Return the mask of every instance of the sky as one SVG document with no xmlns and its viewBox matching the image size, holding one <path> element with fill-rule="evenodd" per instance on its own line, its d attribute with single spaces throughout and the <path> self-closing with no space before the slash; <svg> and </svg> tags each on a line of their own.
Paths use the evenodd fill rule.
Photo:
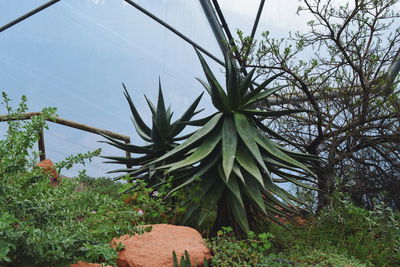
<svg viewBox="0 0 400 267">
<path fill-rule="evenodd" d="M 166 101 L 178 117 L 203 90 L 202 86 L 196 81 L 194 77 L 204 78 L 200 65 L 193 49 L 190 45 L 152 20 L 121 0 L 63 0 L 24 21 L 0 33 L 0 91 L 5 91 L 17 104 L 21 95 L 27 95 L 31 112 L 39 111 L 44 107 L 57 107 L 59 117 L 130 136 L 132 143 L 143 144 L 136 134 L 130 119 L 130 110 L 123 96 L 121 82 L 125 83 L 139 111 L 147 122 L 151 120 L 150 112 L 144 100 L 143 93 L 156 103 L 159 76 L 160 77 Z M 183 0 L 137 0 L 138 3 L 183 33 L 216 56 L 222 59 L 222 55 L 199 2 Z M 70 155 L 100 148 L 103 155 L 124 155 L 124 152 L 98 142 L 103 139 L 99 136 L 59 125 L 49 123 L 50 129 L 45 132 L 46 156 L 56 162 Z M 304 30 L 309 17 L 296 15 L 298 0 L 267 0 L 259 25 L 258 36 L 265 30 L 270 31 L 273 36 L 284 37 L 291 31 Z M 250 34 L 260 0 L 219 0 L 220 5 L 232 32 L 239 28 L 246 34 Z M 48 0 L 0 0 L 0 25 L 3 25 L 42 4 Z M 106 176 L 107 171 L 115 169 L 117 165 L 103 164 L 101 158 L 97 158 L 86 166 L 89 176 Z M 198 108 L 207 108 L 201 115 L 211 114 L 213 110 L 208 96 L 205 94 Z M 221 80 L 223 76 L 220 66 L 211 60 L 207 59 Z M 67 176 L 74 176 L 82 167 L 61 173 Z M 0 134 L 4 133 L 5 123 L 0 125 Z M 0 115 L 5 109 L 0 109 Z"/>
</svg>

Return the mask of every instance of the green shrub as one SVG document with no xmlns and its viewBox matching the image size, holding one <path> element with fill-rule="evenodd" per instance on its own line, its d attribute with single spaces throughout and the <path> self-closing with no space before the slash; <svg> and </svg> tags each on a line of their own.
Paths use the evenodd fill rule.
<svg viewBox="0 0 400 267">
<path fill-rule="evenodd" d="M 212 266 L 225 267 L 243 267 L 260 266 L 269 260 L 268 255 L 272 245 L 271 240 L 273 236 L 268 233 L 255 234 L 254 232 L 249 232 L 246 239 L 238 240 L 234 235 L 231 227 L 223 227 L 222 230 L 217 232 L 217 236 L 207 241 L 207 245 L 213 254 L 211 262 Z"/>
<path fill-rule="evenodd" d="M 166 195 L 171 191 L 172 185 L 172 177 L 169 177 L 164 184 L 155 189 L 151 187 L 143 180 L 135 180 L 134 183 L 123 184 L 119 192 L 129 191 L 122 195 L 123 200 L 141 215 L 141 221 L 147 224 L 166 223 L 174 224 L 186 213 L 187 199 L 187 195 L 183 192 L 175 192 L 166 199 Z"/>
<path fill-rule="evenodd" d="M 395 266 L 400 265 L 400 217 L 399 213 L 395 213 L 390 209 L 383 206 L 376 206 L 374 211 L 369 211 L 355 206 L 347 199 L 341 195 L 337 195 L 329 207 L 327 207 L 317 218 L 311 218 L 311 222 L 307 225 L 303 226 L 287 225 L 291 229 L 290 233 L 275 225 L 271 225 L 270 231 L 276 236 L 275 245 L 278 251 L 311 251 L 316 249 L 320 251 L 329 252 L 335 252 L 340 255 L 347 255 L 367 264 L 369 263 L 379 266 Z"/>
<path fill-rule="evenodd" d="M 45 121 L 54 115 L 54 109 L 44 109 L 41 116 L 35 116 L 31 120 L 21 121 L 17 120 L 7 122 L 8 130 L 5 135 L 0 141 L 0 204 L 0 266 L 59 266 L 81 260 L 110 264 L 114 264 L 117 256 L 116 249 L 110 243 L 113 237 L 117 237 L 124 234 L 132 234 L 136 232 L 133 226 L 138 224 L 139 217 L 136 212 L 129 207 L 122 201 L 118 201 L 110 196 L 91 190 L 80 190 L 79 179 L 63 179 L 56 187 L 50 184 L 48 175 L 39 168 L 34 166 L 34 160 L 37 154 L 31 151 L 38 139 L 40 130 L 46 127 Z M 71 168 L 73 163 L 83 163 L 85 159 L 97 155 L 99 151 L 69 157 L 56 165 L 60 168 Z M 3 92 L 3 102 L 9 115 L 16 119 L 22 113 L 27 111 L 25 96 L 16 110 L 12 109 L 7 95 Z"/>
</svg>

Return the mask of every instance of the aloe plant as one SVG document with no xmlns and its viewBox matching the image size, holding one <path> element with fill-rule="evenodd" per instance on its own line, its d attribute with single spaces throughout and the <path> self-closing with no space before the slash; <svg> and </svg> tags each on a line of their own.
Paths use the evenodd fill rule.
<svg viewBox="0 0 400 267">
<path fill-rule="evenodd" d="M 192 123 L 191 118 L 203 110 L 195 111 L 203 94 L 196 98 L 196 99 L 178 120 L 171 122 L 173 114 L 170 107 L 166 108 L 161 86 L 161 82 L 159 80 L 159 88 L 157 105 L 154 105 L 145 95 L 145 98 L 152 114 L 152 127 L 148 126 L 141 117 L 132 100 L 125 85 L 123 83 L 124 95 L 129 104 L 132 115 L 132 121 L 138 134 L 147 144 L 142 146 L 131 144 L 126 144 L 108 136 L 102 135 L 108 141 L 101 141 L 135 155 L 142 155 L 138 157 L 127 157 L 105 156 L 102 158 L 110 159 L 106 163 L 124 164 L 133 167 L 129 168 L 118 169 L 110 172 L 111 173 L 123 172 L 133 177 L 144 179 L 151 185 L 158 183 L 163 179 L 163 172 L 157 170 L 158 165 L 166 164 L 168 161 L 161 161 L 157 164 L 147 164 L 163 155 L 177 146 L 177 142 L 187 139 L 191 134 L 179 136 L 188 124 Z"/>
<path fill-rule="evenodd" d="M 190 166 L 195 166 L 181 178 L 185 180 L 170 192 L 171 193 L 191 184 L 196 184 L 200 189 L 192 197 L 193 201 L 184 219 L 184 223 L 195 223 L 200 226 L 212 211 L 216 211 L 216 220 L 214 224 L 214 230 L 218 230 L 222 226 L 232 226 L 236 232 L 248 232 L 255 217 L 260 215 L 267 216 L 274 220 L 276 215 L 291 218 L 291 214 L 296 213 L 295 204 L 301 201 L 276 184 L 276 181 L 290 182 L 303 187 L 310 187 L 302 180 L 307 179 L 313 180 L 314 175 L 307 165 L 317 158 L 310 155 L 287 150 L 271 140 L 265 133 L 279 138 L 279 135 L 264 125 L 261 120 L 305 111 L 297 110 L 264 111 L 256 108 L 258 102 L 264 100 L 285 86 L 279 86 L 266 89 L 279 75 L 271 77 L 252 90 L 250 88 L 252 83 L 255 69 L 243 78 L 235 67 L 229 55 L 225 56 L 226 72 L 226 89 L 218 82 L 202 55 L 196 50 L 208 82 L 199 80 L 210 95 L 213 104 L 218 111 L 203 121 L 207 122 L 184 142 L 156 160 L 152 164 L 168 160 L 169 164 L 162 165 L 169 172 L 174 172 Z"/>
</svg>

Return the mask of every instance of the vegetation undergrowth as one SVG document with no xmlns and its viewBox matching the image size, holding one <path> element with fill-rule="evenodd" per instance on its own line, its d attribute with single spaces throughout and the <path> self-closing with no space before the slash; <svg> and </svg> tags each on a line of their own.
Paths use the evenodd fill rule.
<svg viewBox="0 0 400 267">
<path fill-rule="evenodd" d="M 274 245 L 277 251 L 284 251 L 289 257 L 305 257 L 304 251 L 313 251 L 317 250 L 326 253 L 336 253 L 339 255 L 349 255 L 370 266 L 398 266 L 400 263 L 400 214 L 393 211 L 383 205 L 377 205 L 374 210 L 367 210 L 357 207 L 346 197 L 342 194 L 336 194 L 332 200 L 332 204 L 325 208 L 318 217 L 310 218 L 310 223 L 303 225 L 287 225 L 289 231 L 284 230 L 279 226 L 272 224 L 269 231 L 275 236 Z"/>
<path fill-rule="evenodd" d="M 5 135 L 0 141 L 0 209 L 0 266 L 65 266 L 80 260 L 115 265 L 118 249 L 122 249 L 121 244 L 110 244 L 112 238 L 127 234 L 134 234 L 138 231 L 132 226 L 137 225 L 140 216 L 121 200 L 117 200 L 108 194 L 102 194 L 93 190 L 82 190 L 79 179 L 63 179 L 56 185 L 50 183 L 49 175 L 34 165 L 38 155 L 32 151 L 38 139 L 41 129 L 46 127 L 45 120 L 55 117 L 55 108 L 43 109 L 41 115 L 25 121 L 18 120 L 3 122 L 7 123 L 8 129 Z M 22 97 L 22 101 L 16 109 L 12 108 L 9 97 L 3 92 L 3 101 L 7 114 L 11 117 L 17 119 L 20 115 L 28 110 L 26 97 Z M 60 169 L 72 167 L 74 163 L 82 163 L 100 152 L 96 151 L 69 157 L 64 161 L 57 164 Z"/>
</svg>

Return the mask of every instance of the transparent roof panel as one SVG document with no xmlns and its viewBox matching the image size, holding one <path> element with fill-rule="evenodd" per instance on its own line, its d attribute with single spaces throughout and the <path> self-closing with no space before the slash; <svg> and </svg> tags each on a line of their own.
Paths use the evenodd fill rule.
<svg viewBox="0 0 400 267">
<path fill-rule="evenodd" d="M 60 2 L 1 33 L 0 38 L 0 86 L 15 102 L 23 94 L 28 97 L 31 111 L 39 111 L 42 107 L 53 106 L 57 107 L 59 116 L 66 119 L 131 136 L 134 143 L 141 143 L 135 132 L 130 119 L 130 111 L 122 92 L 122 81 L 126 84 L 139 110 L 147 122 L 151 121 L 150 112 L 144 100 L 143 93 L 156 102 L 159 76 L 160 77 L 166 101 L 175 111 L 176 116 L 180 115 L 203 90 L 201 85 L 193 78 L 202 76 L 202 71 L 192 46 L 132 7 L 120 1 L 91 1 L 71 0 Z M 123 152 L 97 142 L 103 139 L 96 135 L 50 123 L 50 130 L 45 132 L 45 138 L 47 157 L 57 162 L 68 155 L 79 153 L 101 147 L 104 155 L 123 155 Z M 193 32 L 193 36 L 203 40 L 203 44 L 211 53 L 221 56 L 217 43 L 201 9 L 197 9 L 181 19 L 170 19 L 176 26 Z M 89 174 L 95 176 L 105 175 L 105 170 L 114 170 L 117 166 L 100 164 L 101 160 L 97 159 L 89 166 Z M 10 4 L 2 7 L 7 10 L 22 13 L 18 6 Z M 165 11 L 171 18 L 180 13 L 169 7 Z M 201 107 L 210 106 L 209 98 L 204 96 Z M 194 5 L 184 5 L 184 1 L 177 1 L 183 8 L 190 9 Z M 218 66 L 209 60 L 210 64 L 218 70 Z M 211 113 L 213 109 L 209 109 L 203 114 Z M 76 175 L 67 171 L 66 175 Z"/>
<path fill-rule="evenodd" d="M 43 0 L 20 0 L 16 1 L 0 1 L 0 25 L 3 25 L 10 22 L 15 19 L 32 10 L 42 5 L 49 1 Z"/>
<path fill-rule="evenodd" d="M 52 106 L 57 107 L 59 116 L 66 119 L 131 136 L 133 143 L 142 144 L 135 131 L 130 119 L 130 110 L 123 96 L 121 82 L 125 83 L 139 111 L 147 122 L 152 120 L 143 93 L 155 102 L 157 97 L 158 81 L 160 76 L 166 101 L 174 110 L 176 119 L 204 89 L 194 77 L 204 78 L 202 70 L 192 46 L 147 16 L 121 0 L 63 0 L 22 22 L 0 33 L 0 91 L 6 91 L 16 104 L 23 93 L 28 97 L 30 110 L 37 111 L 44 107 Z M 136 2 L 172 26 L 217 57 L 222 59 L 222 54 L 199 1 L 172 0 L 145 1 L 141 0 Z M 104 155 L 125 155 L 123 152 L 97 142 L 103 138 L 96 135 L 50 123 L 50 129 L 45 132 L 46 156 L 54 161 L 59 161 L 68 155 L 85 152 L 101 146 Z M 220 5 L 232 32 L 239 28 L 249 35 L 259 4 L 258 0 L 220 0 Z M 284 33 L 288 33 L 287 19 L 279 19 L 284 15 L 283 8 L 293 9 L 292 17 L 297 7 L 297 1 L 290 0 L 290 5 L 278 4 L 282 1 L 275 0 L 266 2 L 258 33 L 272 27 Z M 47 2 L 37 0 L 23 0 L 19 1 L 0 1 L 0 26 Z M 101 159 L 96 159 L 87 166 L 89 176 L 104 176 L 107 170 L 112 170 L 120 166 L 103 164 Z M 201 115 L 206 115 L 214 112 L 208 95 L 204 95 L 199 108 L 206 108 Z M 223 81 L 222 67 L 206 56 L 208 62 L 218 75 L 219 80 Z M 4 134 L 6 124 L 0 123 L 0 134 Z M 69 176 L 77 175 L 75 170 L 63 174 Z"/>
</svg>

